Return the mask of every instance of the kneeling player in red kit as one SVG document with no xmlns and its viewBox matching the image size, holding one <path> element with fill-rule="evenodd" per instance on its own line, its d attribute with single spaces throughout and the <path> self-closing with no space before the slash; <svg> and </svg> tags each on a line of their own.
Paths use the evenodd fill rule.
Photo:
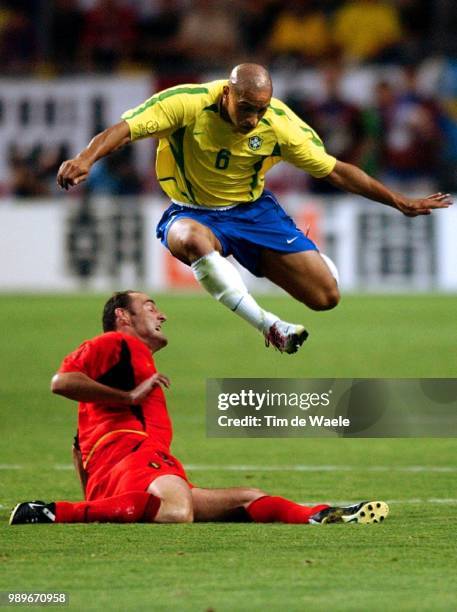
<svg viewBox="0 0 457 612">
<path fill-rule="evenodd" d="M 76 502 L 59 501 L 48 503 L 37 501 L 19 503 L 11 513 L 10 524 L 62 522 L 147 522 L 170 523 L 200 521 L 242 521 L 322 524 L 329 523 L 380 523 L 388 514 L 388 505 L 381 501 L 368 501 L 345 507 L 332 507 L 325 504 L 309 507 L 251 488 L 204 489 L 190 483 L 182 465 L 170 452 L 172 428 L 162 387 L 169 387 L 169 379 L 156 370 L 152 354 L 168 344 L 161 327 L 167 319 L 149 296 L 141 292 L 125 291 L 114 294 L 105 305 L 103 315 L 104 333 L 86 342 L 65 358 L 51 385 L 53 392 L 79 402 L 78 432 L 75 444 L 75 452 L 86 501 Z"/>
</svg>

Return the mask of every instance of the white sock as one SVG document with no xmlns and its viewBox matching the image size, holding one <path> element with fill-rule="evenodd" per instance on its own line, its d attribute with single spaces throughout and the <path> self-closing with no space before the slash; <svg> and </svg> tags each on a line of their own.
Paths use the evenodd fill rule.
<svg viewBox="0 0 457 612">
<path fill-rule="evenodd" d="M 196 279 L 206 290 L 211 295 L 261 332 L 266 332 L 279 317 L 261 308 L 249 293 L 241 277 L 236 268 L 215 250 L 194 262 L 191 267 Z"/>
<path fill-rule="evenodd" d="M 323 258 L 325 262 L 336 282 L 338 286 L 339 284 L 339 275 L 338 270 L 334 262 L 326 255 L 320 252 L 321 257 Z"/>
</svg>

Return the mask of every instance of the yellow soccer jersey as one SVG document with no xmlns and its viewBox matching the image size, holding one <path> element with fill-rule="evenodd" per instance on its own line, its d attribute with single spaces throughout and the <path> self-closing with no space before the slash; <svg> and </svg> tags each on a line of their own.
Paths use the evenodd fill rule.
<svg viewBox="0 0 457 612">
<path fill-rule="evenodd" d="M 279 100 L 273 98 L 265 114 L 254 130 L 246 134 L 236 132 L 234 126 L 220 117 L 219 106 L 225 79 L 199 85 L 181 85 L 157 93 L 141 105 L 124 113 L 121 117 L 129 124 L 132 141 L 150 136 L 159 138 L 156 162 L 157 177 L 165 193 L 174 201 L 210 207 L 221 207 L 237 203 L 254 201 L 260 196 L 264 188 L 265 174 L 272 166 L 282 160 L 289 162 L 318 178 L 327 176 L 334 168 L 336 159 L 326 153 L 322 142 L 313 129 L 304 122 Z"/>
</svg>

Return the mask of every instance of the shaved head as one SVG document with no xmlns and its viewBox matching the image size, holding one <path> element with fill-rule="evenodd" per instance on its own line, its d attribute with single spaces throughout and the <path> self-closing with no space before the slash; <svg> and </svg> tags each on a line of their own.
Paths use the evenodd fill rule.
<svg viewBox="0 0 457 612">
<path fill-rule="evenodd" d="M 233 68 L 229 78 L 229 85 L 239 94 L 250 92 L 268 92 L 271 97 L 273 87 L 271 77 L 267 69 L 258 64 L 250 63 L 243 63 Z"/>
<path fill-rule="evenodd" d="M 269 72 L 263 66 L 252 63 L 244 63 L 233 68 L 228 81 L 228 85 L 224 85 L 221 101 L 221 117 L 234 125 L 235 131 L 245 134 L 255 129 L 267 110 L 272 96 L 272 82 Z"/>
</svg>

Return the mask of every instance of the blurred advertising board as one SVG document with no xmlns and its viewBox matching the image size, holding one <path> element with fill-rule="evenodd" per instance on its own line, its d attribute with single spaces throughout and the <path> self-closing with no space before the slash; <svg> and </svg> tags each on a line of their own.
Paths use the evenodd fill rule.
<svg viewBox="0 0 457 612">
<path fill-rule="evenodd" d="M 155 236 L 155 228 L 167 203 L 160 197 L 123 198 L 99 197 L 89 200 L 66 197 L 50 199 L 16 200 L 5 198 L 0 201 L 0 257 L 9 263 L 0 269 L 0 290 L 101 290 L 127 286 L 147 287 L 156 291 L 183 290 L 199 290 L 188 267 L 172 258 Z M 281 199 L 283 204 L 299 225 L 337 265 L 342 289 L 352 291 L 457 291 L 457 241 L 457 209 L 453 208 L 410 220 L 389 208 L 371 204 L 357 197 L 340 196 L 323 199 L 295 193 Z M 280 291 L 265 279 L 258 279 L 243 271 L 243 276 L 253 292 Z"/>
</svg>

